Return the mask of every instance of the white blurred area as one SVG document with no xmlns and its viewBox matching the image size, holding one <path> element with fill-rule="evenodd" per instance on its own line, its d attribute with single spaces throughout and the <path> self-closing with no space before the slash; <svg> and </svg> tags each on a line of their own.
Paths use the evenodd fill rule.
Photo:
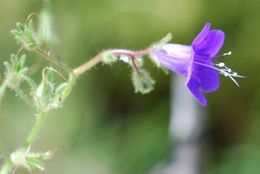
<svg viewBox="0 0 260 174">
<path fill-rule="evenodd" d="M 202 111 L 203 108 L 201 108 L 190 92 L 185 86 L 185 78 L 176 75 L 172 75 L 171 84 L 171 112 L 170 131 L 170 135 L 175 145 L 172 149 L 170 163 L 169 161 L 167 165 L 159 166 L 151 173 L 156 174 L 200 174 L 201 159 L 202 153 L 202 143 L 201 136 L 205 123 L 205 115 Z"/>
</svg>

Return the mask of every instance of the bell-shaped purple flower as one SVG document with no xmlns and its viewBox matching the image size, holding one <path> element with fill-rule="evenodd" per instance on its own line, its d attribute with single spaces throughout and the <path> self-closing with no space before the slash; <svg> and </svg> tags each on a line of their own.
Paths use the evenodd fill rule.
<svg viewBox="0 0 260 174">
<path fill-rule="evenodd" d="M 217 56 L 217 54 L 222 47 L 225 37 L 224 32 L 220 30 L 211 30 L 211 24 L 207 23 L 202 30 L 198 35 L 193 41 L 191 46 L 182 45 L 178 44 L 165 44 L 159 49 L 153 51 L 152 56 L 156 58 L 162 66 L 168 69 L 181 75 L 186 77 L 186 85 L 192 93 L 201 104 L 205 106 L 207 103 L 207 101 L 203 94 L 204 92 L 207 93 L 212 92 L 218 89 L 220 84 L 219 79 L 219 73 L 229 77 L 237 84 L 233 77 L 242 77 L 233 72 L 230 68 L 226 67 L 224 63 L 218 63 L 213 59 L 220 56 Z M 232 53 L 230 52 L 222 55 L 229 55 Z"/>
</svg>

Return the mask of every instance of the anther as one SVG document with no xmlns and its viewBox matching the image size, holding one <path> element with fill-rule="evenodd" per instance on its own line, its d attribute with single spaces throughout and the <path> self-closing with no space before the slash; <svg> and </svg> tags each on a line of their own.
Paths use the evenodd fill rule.
<svg viewBox="0 0 260 174">
<path fill-rule="evenodd" d="M 217 54 L 214 58 L 222 57 L 226 56 L 230 56 L 232 53 L 230 50 L 229 52 L 218 55 Z"/>
<path fill-rule="evenodd" d="M 225 63 L 221 62 L 218 64 L 216 64 L 217 66 L 221 68 L 224 67 L 225 67 Z"/>
<path fill-rule="evenodd" d="M 221 55 L 225 56 L 229 56 L 233 53 L 230 51 Z"/>
</svg>

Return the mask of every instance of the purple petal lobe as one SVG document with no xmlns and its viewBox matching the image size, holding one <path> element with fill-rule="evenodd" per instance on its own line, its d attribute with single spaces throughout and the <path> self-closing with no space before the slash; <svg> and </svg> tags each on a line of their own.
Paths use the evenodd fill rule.
<svg viewBox="0 0 260 174">
<path fill-rule="evenodd" d="M 190 78 L 189 82 L 188 80 L 187 86 L 190 90 L 191 92 L 199 102 L 201 105 L 205 106 L 207 105 L 207 101 L 203 94 L 201 93 L 200 88 L 200 84 L 198 80 L 194 78 Z"/>
<path fill-rule="evenodd" d="M 191 92 L 199 102 L 201 105 L 205 106 L 207 105 L 207 101 L 203 94 L 201 93 L 200 89 L 200 85 L 199 80 L 193 77 L 191 77 L 188 82 L 187 85 L 187 86 L 190 90 Z"/>
<path fill-rule="evenodd" d="M 206 57 L 212 58 L 217 54 L 223 45 L 225 37 L 225 33 L 220 30 L 211 30 L 200 44 L 192 45 L 193 49 L 195 50 L 196 54 L 203 56 L 208 56 Z"/>
<path fill-rule="evenodd" d="M 206 25 L 204 27 L 195 39 L 193 40 L 192 45 L 195 46 L 199 45 L 206 37 L 208 34 L 210 30 L 211 26 L 211 24 L 210 23 L 206 23 Z"/>
<path fill-rule="evenodd" d="M 193 76 L 196 75 L 200 82 L 200 86 L 204 93 L 205 92 L 212 92 L 218 89 L 220 85 L 219 79 L 219 75 L 217 71 L 213 69 L 210 68 L 197 65 L 193 68 L 196 68 L 196 74 L 194 71 Z M 208 64 L 209 66 L 211 65 L 209 64 Z"/>
</svg>

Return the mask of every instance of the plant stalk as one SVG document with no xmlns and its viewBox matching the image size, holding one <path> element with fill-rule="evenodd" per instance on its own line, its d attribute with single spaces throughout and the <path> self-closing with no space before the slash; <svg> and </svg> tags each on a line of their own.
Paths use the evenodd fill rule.
<svg viewBox="0 0 260 174">
<path fill-rule="evenodd" d="M 130 50 L 122 49 L 118 49 L 106 50 L 110 52 L 115 56 L 126 56 L 131 58 L 142 57 L 150 54 L 152 49 L 148 48 L 147 49 L 134 51 Z M 103 54 L 107 51 L 102 51 L 102 52 L 98 54 L 91 59 L 89 61 L 82 65 L 74 69 L 73 72 L 76 76 L 78 76 L 89 70 L 96 65 L 102 61 L 103 57 Z"/>
<path fill-rule="evenodd" d="M 37 119 L 33 127 L 28 135 L 24 144 L 22 148 L 26 151 L 28 151 L 39 133 L 42 127 L 46 117 L 45 112 L 41 112 L 37 117 Z M 0 174 L 10 174 L 14 167 L 14 165 L 10 157 L 7 158 L 0 171 Z"/>
<path fill-rule="evenodd" d="M 7 80 L 4 80 L 4 81 L 0 87 L 0 104 L 1 106 L 2 99 L 3 99 L 8 85 L 7 84 Z"/>
<path fill-rule="evenodd" d="M 27 137 L 23 147 L 26 150 L 28 150 L 36 138 L 38 134 L 42 127 L 45 120 L 46 116 L 45 112 L 41 112 L 41 113 L 37 115 L 37 119 L 33 127 Z"/>
</svg>

